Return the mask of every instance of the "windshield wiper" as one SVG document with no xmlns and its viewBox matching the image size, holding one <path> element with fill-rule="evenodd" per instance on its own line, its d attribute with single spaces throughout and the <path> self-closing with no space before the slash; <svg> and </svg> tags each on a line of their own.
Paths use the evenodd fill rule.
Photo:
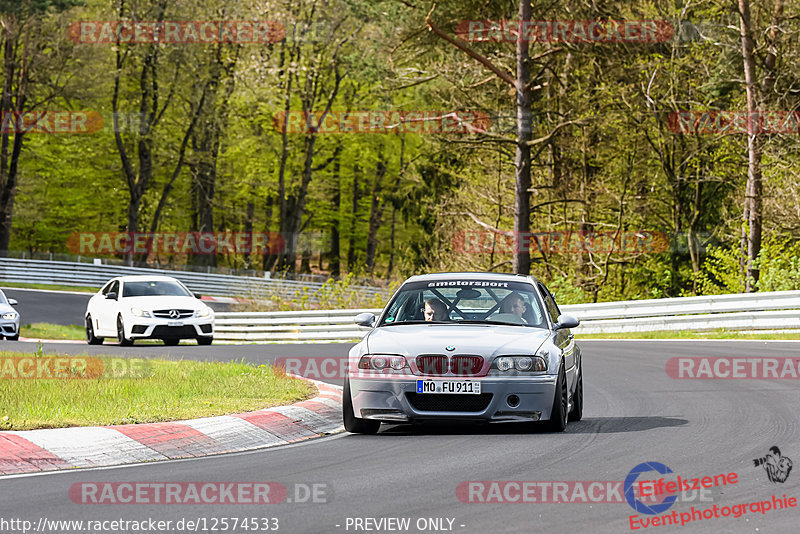
<svg viewBox="0 0 800 534">
<path fill-rule="evenodd" d="M 505 325 L 520 326 L 531 326 L 525 323 L 518 323 L 501 321 L 489 320 L 459 320 L 453 321 L 458 323 L 479 324 Z"/>
</svg>

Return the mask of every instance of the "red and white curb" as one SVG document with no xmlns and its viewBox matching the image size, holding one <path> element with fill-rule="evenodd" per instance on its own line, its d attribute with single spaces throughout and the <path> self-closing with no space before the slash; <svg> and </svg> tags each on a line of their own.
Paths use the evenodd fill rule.
<svg viewBox="0 0 800 534">
<path fill-rule="evenodd" d="M 265 448 L 292 443 L 343 430 L 341 415 L 342 389 L 337 386 L 311 380 L 319 390 L 319 396 L 288 406 L 279 406 L 251 412 L 181 421 L 98 427 L 81 427 L 20 431 L 0 431 L 0 475 L 5 475 L 88 467 L 101 467 L 143 462 L 197 457 Z"/>
<path fill-rule="evenodd" d="M 241 303 L 246 301 L 246 299 L 232 297 L 216 296 L 202 295 L 201 300 L 205 302 L 210 302 L 230 304 L 234 304 Z"/>
</svg>

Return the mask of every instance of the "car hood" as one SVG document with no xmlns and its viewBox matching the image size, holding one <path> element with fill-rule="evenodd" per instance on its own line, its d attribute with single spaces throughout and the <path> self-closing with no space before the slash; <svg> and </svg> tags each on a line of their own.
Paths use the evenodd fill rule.
<svg viewBox="0 0 800 534">
<path fill-rule="evenodd" d="M 12 312 L 16 312 L 16 308 L 15 310 L 11 305 L 3 303 L 0 303 L 0 314 L 5 313 Z"/>
<path fill-rule="evenodd" d="M 144 310 L 179 309 L 191 309 L 196 310 L 201 309 L 206 305 L 196 298 L 187 296 L 142 296 L 140 297 L 125 297 L 120 301 L 122 304 L 140 308 Z"/>
<path fill-rule="evenodd" d="M 417 324 L 385 326 L 375 328 L 367 337 L 367 349 L 371 354 L 384 352 L 412 357 L 422 353 L 446 354 L 445 347 L 455 347 L 454 353 L 480 355 L 487 359 L 502 354 L 534 354 L 550 335 L 550 331 L 541 328 L 499 325 L 468 325 Z"/>
</svg>

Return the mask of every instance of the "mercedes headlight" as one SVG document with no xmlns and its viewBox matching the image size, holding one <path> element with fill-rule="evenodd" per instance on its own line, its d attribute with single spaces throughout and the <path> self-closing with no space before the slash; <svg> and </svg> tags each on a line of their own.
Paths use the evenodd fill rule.
<svg viewBox="0 0 800 534">
<path fill-rule="evenodd" d="M 19 315 L 15 312 L 10 312 L 2 314 L 2 318 L 5 319 L 12 320 L 17 318 L 18 316 Z"/>
<path fill-rule="evenodd" d="M 197 317 L 208 317 L 211 313 L 211 308 L 206 306 L 207 307 L 201 308 L 203 309 L 196 310 L 195 315 Z"/>
<path fill-rule="evenodd" d="M 133 316 L 140 317 L 152 317 L 151 312 L 144 310 L 141 309 L 137 307 L 133 307 L 129 310 Z"/>
</svg>

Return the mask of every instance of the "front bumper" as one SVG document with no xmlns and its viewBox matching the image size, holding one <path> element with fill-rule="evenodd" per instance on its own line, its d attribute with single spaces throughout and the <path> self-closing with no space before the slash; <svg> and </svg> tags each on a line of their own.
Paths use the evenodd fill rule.
<svg viewBox="0 0 800 534">
<path fill-rule="evenodd" d="M 131 317 L 126 318 L 125 324 L 126 336 L 131 339 L 143 339 L 147 338 L 162 339 L 185 339 L 201 337 L 214 337 L 214 322 L 213 317 L 192 317 L 176 320 L 170 320 L 161 318 Z"/>
<path fill-rule="evenodd" d="M 556 375 L 503 377 L 490 376 L 471 379 L 481 382 L 481 395 L 423 394 L 416 393 L 417 380 L 429 377 L 371 378 L 350 377 L 350 387 L 353 399 L 353 406 L 356 417 L 397 423 L 430 420 L 447 420 L 493 422 L 526 422 L 550 419 L 557 379 Z M 456 377 L 435 377 L 436 380 L 452 380 Z"/>
<path fill-rule="evenodd" d="M 17 336 L 19 332 L 19 318 L 15 319 L 0 319 L 0 336 L 6 337 L 11 336 Z"/>
</svg>

